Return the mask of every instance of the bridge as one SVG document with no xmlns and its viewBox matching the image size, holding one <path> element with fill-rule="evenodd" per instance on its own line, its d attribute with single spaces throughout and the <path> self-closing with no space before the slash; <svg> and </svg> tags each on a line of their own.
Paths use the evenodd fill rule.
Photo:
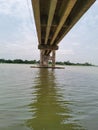
<svg viewBox="0 0 98 130">
<path fill-rule="evenodd" d="M 34 14 L 35 21 L 38 38 L 38 43 L 39 41 L 38 48 L 39 50 L 40 48 L 40 66 L 43 67 L 45 66 L 48 67 L 48 61 L 51 60 L 52 62 L 52 67 L 55 67 L 55 63 L 56 51 L 59 48 L 58 45 L 60 42 L 64 37 L 70 30 L 78 21 L 82 16 L 91 6 L 96 0 L 31 0 L 32 2 L 32 6 Z"/>
</svg>

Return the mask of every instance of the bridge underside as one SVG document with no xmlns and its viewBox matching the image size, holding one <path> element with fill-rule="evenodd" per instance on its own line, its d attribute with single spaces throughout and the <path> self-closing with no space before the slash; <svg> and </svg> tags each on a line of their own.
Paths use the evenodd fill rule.
<svg viewBox="0 0 98 130">
<path fill-rule="evenodd" d="M 75 24 L 89 8 L 95 1 L 96 0 L 32 0 L 32 4 L 34 15 L 37 32 L 39 44 L 38 47 L 39 50 L 40 48 L 40 65 L 43 66 L 48 66 L 48 61 L 51 60 L 52 60 L 52 65 L 55 66 L 55 51 L 58 50 L 58 44 L 63 38 L 70 30 Z M 50 56 L 51 52 L 53 54 Z"/>
</svg>

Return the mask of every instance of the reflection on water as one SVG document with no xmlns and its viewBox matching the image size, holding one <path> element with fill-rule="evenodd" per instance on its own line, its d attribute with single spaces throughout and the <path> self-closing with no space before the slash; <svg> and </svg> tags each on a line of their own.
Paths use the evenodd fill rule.
<svg viewBox="0 0 98 130">
<path fill-rule="evenodd" d="M 57 83 L 55 78 L 55 71 L 50 70 L 46 69 L 40 69 L 38 75 L 39 76 L 35 78 L 35 83 L 36 85 L 34 89 L 35 89 L 35 92 L 31 94 L 34 95 L 35 95 L 36 99 L 30 104 L 29 105 L 30 108 L 32 113 L 32 119 L 30 119 L 26 122 L 28 127 L 29 127 L 34 130 L 67 130 L 71 130 L 84 129 L 78 125 L 78 122 L 72 122 L 71 119 L 72 118 L 71 113 L 71 109 L 69 108 L 70 102 L 63 100 L 62 95 L 59 93 L 58 92 L 59 87 L 57 87 Z"/>
<path fill-rule="evenodd" d="M 82 67 L 68 66 L 63 70 L 55 69 L 57 70 L 51 71 L 53 70 L 39 69 L 31 69 L 29 65 L 25 65 L 1 64 L 0 67 L 0 130 L 80 130 L 84 130 L 84 128 L 87 130 L 98 130 L 98 67 Z"/>
</svg>

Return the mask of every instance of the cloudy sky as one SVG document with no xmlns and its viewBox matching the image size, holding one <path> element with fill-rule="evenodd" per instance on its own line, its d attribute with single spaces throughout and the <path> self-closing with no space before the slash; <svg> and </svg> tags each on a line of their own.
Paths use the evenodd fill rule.
<svg viewBox="0 0 98 130">
<path fill-rule="evenodd" d="M 0 60 L 1 58 L 8 59 L 14 59 L 19 58 L 23 59 L 34 60 L 34 59 L 39 60 L 39 51 L 37 48 L 38 42 L 37 38 L 35 25 L 31 6 L 31 0 L 0 0 Z M 72 62 L 81 62 L 79 63 L 87 62 L 98 65 L 98 0 L 96 0 L 96 1 L 93 5 L 78 22 L 65 37 L 60 43 L 59 45 L 59 49 L 57 52 L 57 61 L 68 61 L 68 60 Z"/>
</svg>

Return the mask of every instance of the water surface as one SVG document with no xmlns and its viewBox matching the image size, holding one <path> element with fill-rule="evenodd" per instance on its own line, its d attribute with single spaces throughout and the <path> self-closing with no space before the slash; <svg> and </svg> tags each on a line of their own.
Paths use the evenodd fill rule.
<svg viewBox="0 0 98 130">
<path fill-rule="evenodd" d="M 98 68 L 96 67 L 84 67 L 66 66 L 65 69 L 58 69 L 54 70 L 50 69 L 46 69 L 30 68 L 30 65 L 24 65 L 0 64 L 0 130 L 90 130 L 95 129 L 93 130 L 98 130 L 98 124 L 97 126 L 98 118 Z"/>
</svg>

